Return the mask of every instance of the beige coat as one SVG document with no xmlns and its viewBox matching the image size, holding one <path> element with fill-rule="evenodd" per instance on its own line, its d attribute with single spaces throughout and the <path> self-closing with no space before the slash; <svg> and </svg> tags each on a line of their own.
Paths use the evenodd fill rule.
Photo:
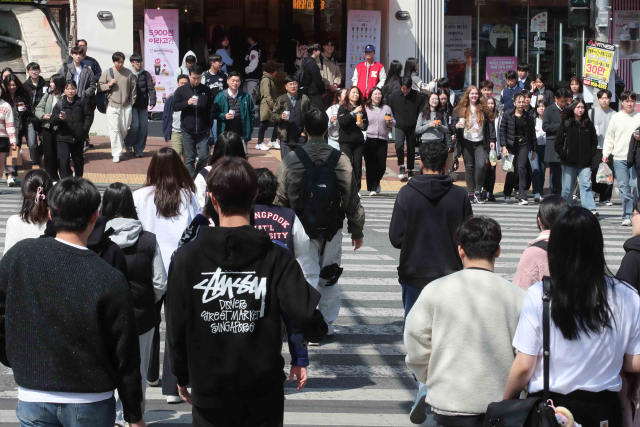
<svg viewBox="0 0 640 427">
<path fill-rule="evenodd" d="M 317 62 L 320 68 L 322 78 L 325 84 L 325 88 L 328 88 L 329 85 L 334 85 L 339 86 L 342 82 L 342 75 L 338 64 L 335 58 L 328 59 L 323 52 L 321 55 L 322 59 L 322 64 L 318 58 Z"/>
<path fill-rule="evenodd" d="M 275 81 L 274 77 L 271 75 L 263 72 L 263 77 L 260 82 L 260 92 L 262 99 L 261 99 L 259 111 L 260 115 L 260 121 L 271 121 L 271 113 L 277 97 L 277 93 Z"/>
</svg>

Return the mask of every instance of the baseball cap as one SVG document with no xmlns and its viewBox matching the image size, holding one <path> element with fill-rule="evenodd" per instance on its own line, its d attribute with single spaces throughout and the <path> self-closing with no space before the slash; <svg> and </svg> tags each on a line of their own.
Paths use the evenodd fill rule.
<svg viewBox="0 0 640 427">
<path fill-rule="evenodd" d="M 370 45 L 366 45 L 364 51 L 367 52 L 375 52 L 375 48 L 374 45 L 368 44 Z"/>
</svg>

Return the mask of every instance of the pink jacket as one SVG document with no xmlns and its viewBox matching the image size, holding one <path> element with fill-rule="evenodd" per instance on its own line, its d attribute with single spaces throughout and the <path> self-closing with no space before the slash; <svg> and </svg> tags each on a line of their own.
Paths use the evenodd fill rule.
<svg viewBox="0 0 640 427">
<path fill-rule="evenodd" d="M 529 243 L 530 247 L 525 250 L 520 260 L 513 283 L 525 290 L 537 282 L 542 281 L 542 278 L 549 275 L 549 267 L 547 253 L 546 251 L 537 247 L 530 246 L 541 240 L 549 241 L 550 230 L 543 230 L 537 238 Z"/>
</svg>

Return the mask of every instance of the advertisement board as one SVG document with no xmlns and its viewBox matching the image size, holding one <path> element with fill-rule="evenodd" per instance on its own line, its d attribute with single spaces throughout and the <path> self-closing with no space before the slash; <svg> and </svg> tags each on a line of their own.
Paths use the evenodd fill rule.
<svg viewBox="0 0 640 427">
<path fill-rule="evenodd" d="M 175 71 L 180 66 L 179 51 L 179 14 L 177 9 L 144 9 L 144 42 L 143 59 L 145 68 L 152 76 L 154 82 L 158 104 L 164 104 L 166 100 L 175 90 L 177 85 Z M 152 109 L 156 111 L 162 111 L 163 106 Z"/>
</svg>

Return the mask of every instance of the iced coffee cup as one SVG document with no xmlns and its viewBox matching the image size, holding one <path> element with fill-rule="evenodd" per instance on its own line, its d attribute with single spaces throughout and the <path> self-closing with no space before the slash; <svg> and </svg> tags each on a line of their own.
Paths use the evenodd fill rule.
<svg viewBox="0 0 640 427">
<path fill-rule="evenodd" d="M 391 120 L 391 115 L 389 114 L 385 114 L 385 119 L 387 124 L 389 124 Z"/>
<path fill-rule="evenodd" d="M 356 123 L 358 124 L 362 124 L 362 113 L 356 113 Z"/>
<path fill-rule="evenodd" d="M 640 21 L 633 21 L 629 23 L 629 34 L 631 38 L 631 40 L 635 40 L 636 41 L 640 39 Z"/>
<path fill-rule="evenodd" d="M 446 62 L 446 66 L 447 76 L 451 82 L 451 89 L 463 89 L 464 85 L 466 66 L 466 62 L 463 60 L 451 59 Z"/>
<path fill-rule="evenodd" d="M 625 55 L 623 56 L 629 55 L 632 53 L 631 48 L 631 36 L 628 34 L 621 34 L 619 39 L 620 51 L 621 55 Z"/>
</svg>

